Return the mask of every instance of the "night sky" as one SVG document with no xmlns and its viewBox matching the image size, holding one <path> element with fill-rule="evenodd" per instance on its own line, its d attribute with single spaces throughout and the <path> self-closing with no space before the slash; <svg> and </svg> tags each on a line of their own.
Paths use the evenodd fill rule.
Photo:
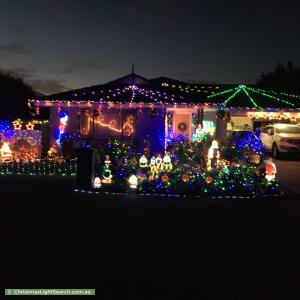
<svg viewBox="0 0 300 300">
<path fill-rule="evenodd" d="M 218 1 L 155 1 L 47 0 L 0 0 L 0 68 L 12 70 L 23 74 L 26 80 L 37 90 L 46 94 L 108 82 L 131 72 L 131 65 L 134 60 L 136 73 L 149 78 L 165 76 L 180 80 L 192 82 L 234 83 L 253 83 L 260 75 L 261 71 L 272 71 L 280 60 L 283 64 L 290 60 L 300 66 L 300 6 L 299 1 Z"/>
</svg>

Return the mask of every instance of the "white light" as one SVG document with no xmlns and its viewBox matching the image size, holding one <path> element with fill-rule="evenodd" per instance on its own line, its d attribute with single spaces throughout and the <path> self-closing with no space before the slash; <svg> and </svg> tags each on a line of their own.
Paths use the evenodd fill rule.
<svg viewBox="0 0 300 300">
<path fill-rule="evenodd" d="M 131 175 L 128 180 L 130 187 L 130 188 L 134 189 L 137 188 L 138 179 L 137 178 L 135 175 Z"/>
<path fill-rule="evenodd" d="M 268 158 L 270 159 L 266 159 L 265 164 L 265 174 L 266 172 L 265 178 L 269 181 L 273 180 L 274 179 L 275 179 L 277 171 L 276 165 L 275 164 L 272 160 L 272 158 Z"/>
<path fill-rule="evenodd" d="M 100 188 L 101 186 L 101 181 L 99 177 L 95 177 L 94 182 L 94 188 Z"/>
</svg>

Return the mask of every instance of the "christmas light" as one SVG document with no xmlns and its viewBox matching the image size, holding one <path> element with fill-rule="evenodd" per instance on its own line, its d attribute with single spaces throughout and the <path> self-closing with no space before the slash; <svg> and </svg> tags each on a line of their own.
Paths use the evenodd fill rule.
<svg viewBox="0 0 300 300">
<path fill-rule="evenodd" d="M 23 124 L 22 120 L 18 119 L 12 122 L 12 123 L 14 127 L 14 130 L 21 130 L 22 128 L 22 124 Z"/>
<path fill-rule="evenodd" d="M 145 169 L 143 168 L 148 168 L 148 160 L 146 156 L 144 155 L 143 154 L 139 160 L 139 162 L 140 168 Z"/>
<path fill-rule="evenodd" d="M 212 170 L 213 166 L 212 162 L 214 161 L 212 160 L 216 160 L 215 165 L 218 165 L 219 163 L 219 161 L 220 155 L 218 142 L 215 140 L 213 140 L 210 149 L 209 147 L 207 158 L 208 156 L 207 165 L 207 169 L 208 171 Z"/>
<path fill-rule="evenodd" d="M 233 99 L 237 94 L 241 92 L 241 90 L 243 89 L 239 88 L 235 90 L 235 92 L 226 99 L 223 104 L 224 106 L 225 108 L 227 104 L 227 103 Z"/>
<path fill-rule="evenodd" d="M 67 161 L 63 159 L 59 161 L 50 161 L 46 159 L 39 159 L 41 160 L 36 160 L 32 162 L 17 162 L 15 161 L 3 163 L 0 162 L 0 175 L 9 175 L 13 174 L 20 175 L 44 175 L 75 176 L 77 169 L 77 159 L 71 159 Z"/>
<path fill-rule="evenodd" d="M 34 126 L 35 126 L 33 123 L 29 122 L 26 124 L 26 129 L 29 130 L 34 130 Z"/>
<path fill-rule="evenodd" d="M 12 160 L 12 152 L 10 148 L 9 143 L 8 141 L 3 141 L 3 143 L 0 149 L 0 158 L 1 162 L 11 162 Z"/>
<path fill-rule="evenodd" d="M 61 140 L 63 137 L 65 133 L 65 129 L 66 129 L 69 117 L 68 116 L 67 112 L 61 112 L 59 113 L 60 119 L 60 121 L 56 136 L 56 140 L 57 144 L 61 144 Z"/>
<path fill-rule="evenodd" d="M 166 172 L 170 172 L 172 169 L 173 168 L 170 155 L 167 153 L 166 153 L 163 158 L 163 160 L 161 164 L 161 170 Z"/>
<path fill-rule="evenodd" d="M 300 121 L 300 113 L 292 112 L 261 112 L 255 111 L 257 112 L 247 112 L 248 117 L 249 117 L 252 119 L 259 119 L 278 120 L 289 120 L 293 122 L 297 121 L 298 118 Z"/>
<path fill-rule="evenodd" d="M 101 179 L 99 177 L 95 177 L 94 182 L 94 188 L 100 188 L 101 186 Z"/>
<path fill-rule="evenodd" d="M 274 180 L 276 176 L 277 170 L 275 163 L 273 162 L 271 157 L 270 157 L 266 159 L 265 164 L 265 170 L 266 168 L 265 174 L 266 172 L 265 178 L 269 181 Z"/>
<path fill-rule="evenodd" d="M 135 189 L 137 188 L 138 180 L 136 176 L 137 175 L 131 175 L 128 180 L 130 187 L 130 188 Z"/>
</svg>

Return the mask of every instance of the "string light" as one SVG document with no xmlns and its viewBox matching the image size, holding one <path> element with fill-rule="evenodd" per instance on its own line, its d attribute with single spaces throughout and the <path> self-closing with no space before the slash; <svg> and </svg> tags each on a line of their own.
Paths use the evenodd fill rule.
<svg viewBox="0 0 300 300">
<path fill-rule="evenodd" d="M 12 122 L 14 129 L 15 130 L 21 130 L 22 128 L 23 121 L 19 119 L 16 120 Z"/>
<path fill-rule="evenodd" d="M 65 176 L 69 175 L 71 176 L 75 176 L 77 171 L 77 160 L 75 159 L 56 161 L 50 161 L 46 159 L 40 159 L 42 160 L 37 160 L 33 162 L 16 162 L 16 161 L 5 163 L 0 163 L 0 174 L 3 175 L 15 174 L 18 175 L 58 175 Z"/>
</svg>

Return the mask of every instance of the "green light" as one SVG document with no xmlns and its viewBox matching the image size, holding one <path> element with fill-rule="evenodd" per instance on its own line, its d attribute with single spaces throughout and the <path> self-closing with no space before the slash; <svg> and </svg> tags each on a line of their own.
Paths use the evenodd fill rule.
<svg viewBox="0 0 300 300">
<path fill-rule="evenodd" d="M 290 94 L 282 92 L 269 91 L 257 88 L 254 89 L 260 92 L 269 93 L 271 93 L 277 95 L 281 95 L 286 96 L 292 98 L 296 98 L 300 99 L 300 96 L 298 95 Z"/>
<path fill-rule="evenodd" d="M 242 89 L 248 97 L 255 107 L 256 107 L 260 108 L 249 94 L 248 91 L 247 91 L 245 86 L 243 86 Z"/>
<path fill-rule="evenodd" d="M 239 92 L 240 94 L 241 88 L 237 88 L 237 90 L 230 96 L 224 101 L 224 107 L 225 107 L 227 103 L 233 99 Z"/>
<path fill-rule="evenodd" d="M 276 97 L 268 94 L 265 92 L 264 91 L 253 88 L 251 88 L 247 87 L 247 89 L 251 91 L 264 96 L 278 101 L 278 102 L 282 102 L 291 106 L 292 106 L 296 105 L 290 102 Z"/>
<path fill-rule="evenodd" d="M 209 98 L 210 98 L 222 95 L 228 93 L 232 92 L 233 91 L 238 89 L 238 87 L 230 89 L 228 89 L 218 93 L 211 93 L 213 94 L 206 97 Z"/>
</svg>

